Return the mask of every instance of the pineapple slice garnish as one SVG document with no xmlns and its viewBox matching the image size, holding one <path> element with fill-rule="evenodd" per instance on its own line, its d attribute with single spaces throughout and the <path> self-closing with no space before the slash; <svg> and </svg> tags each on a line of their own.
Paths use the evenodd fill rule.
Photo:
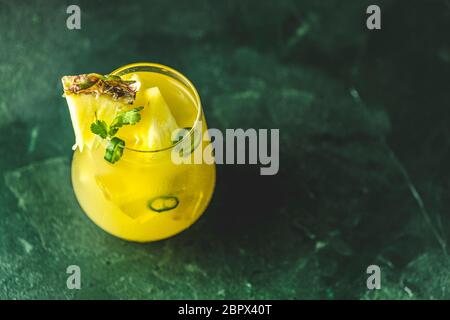
<svg viewBox="0 0 450 320">
<path fill-rule="evenodd" d="M 76 142 L 73 149 L 78 147 L 81 152 L 85 147 L 92 148 L 96 140 L 96 135 L 91 131 L 90 127 L 96 120 L 100 119 L 108 123 L 114 120 L 115 116 L 120 112 L 130 109 L 136 97 L 136 93 L 141 83 L 132 80 L 126 81 L 117 76 L 111 75 L 104 76 L 94 73 L 72 76 L 64 76 L 62 80 L 64 91 L 64 95 L 68 105 Z"/>
</svg>

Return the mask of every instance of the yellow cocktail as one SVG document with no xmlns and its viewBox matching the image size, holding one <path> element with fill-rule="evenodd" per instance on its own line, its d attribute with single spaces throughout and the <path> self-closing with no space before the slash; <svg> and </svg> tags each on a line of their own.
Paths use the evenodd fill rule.
<svg viewBox="0 0 450 320">
<path fill-rule="evenodd" d="M 99 226 L 111 234 L 127 240 L 143 242 L 158 240 L 172 236 L 187 228 L 196 221 L 205 209 L 212 195 L 215 183 L 215 164 L 175 164 L 172 158 L 176 146 L 183 143 L 193 147 L 182 157 L 192 157 L 195 152 L 202 152 L 206 145 L 193 136 L 195 131 L 205 133 L 206 125 L 202 111 L 199 97 L 194 87 L 183 75 L 172 69 L 161 65 L 149 63 L 139 63 L 122 67 L 112 73 L 124 80 L 137 81 L 140 85 L 135 99 L 128 108 L 142 107 L 140 121 L 136 124 L 121 127 L 115 135 L 126 143 L 119 161 L 112 163 L 105 160 L 105 150 L 107 141 L 85 135 L 94 142 L 83 148 L 78 147 L 74 154 L 72 165 L 72 180 L 75 193 L 81 206 L 89 217 Z M 173 131 L 184 127 L 186 134 L 173 142 Z M 95 111 L 96 120 L 101 115 L 111 120 L 114 115 L 104 111 Z M 74 117 L 71 110 L 72 122 Z"/>
</svg>

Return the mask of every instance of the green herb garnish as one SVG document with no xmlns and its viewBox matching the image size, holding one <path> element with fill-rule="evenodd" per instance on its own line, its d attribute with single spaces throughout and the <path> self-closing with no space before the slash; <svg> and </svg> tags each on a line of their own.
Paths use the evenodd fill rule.
<svg viewBox="0 0 450 320">
<path fill-rule="evenodd" d="M 117 137 L 114 137 L 120 128 L 125 125 L 134 125 L 140 121 L 141 119 L 140 111 L 144 108 L 142 106 L 133 109 L 121 112 L 118 114 L 116 116 L 109 126 L 108 126 L 106 122 L 102 120 L 97 120 L 91 124 L 90 128 L 92 133 L 97 135 L 103 139 L 107 139 L 108 141 L 105 152 L 104 159 L 113 164 L 119 160 L 122 157 L 125 146 L 125 141 Z"/>
<path fill-rule="evenodd" d="M 118 114 L 110 125 L 108 135 L 113 136 L 117 133 L 118 129 L 124 125 L 133 125 L 140 121 L 141 118 L 140 111 L 144 108 L 141 106 Z"/>
<path fill-rule="evenodd" d="M 108 126 L 105 121 L 101 120 L 96 120 L 95 122 L 91 124 L 91 131 L 95 134 L 99 136 L 103 139 L 106 139 L 108 136 Z"/>
</svg>

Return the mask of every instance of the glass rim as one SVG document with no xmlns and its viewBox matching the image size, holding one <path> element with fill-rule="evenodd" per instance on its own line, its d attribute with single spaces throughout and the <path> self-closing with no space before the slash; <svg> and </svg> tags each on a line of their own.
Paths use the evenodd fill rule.
<svg viewBox="0 0 450 320">
<path fill-rule="evenodd" d="M 170 67 L 158 63 L 146 62 L 135 62 L 137 63 L 128 64 L 123 66 L 116 69 L 109 74 L 121 76 L 133 72 L 139 72 L 140 69 L 142 73 L 143 72 L 154 72 L 158 74 L 157 70 L 162 71 L 158 73 L 162 74 L 171 77 L 171 74 L 176 76 L 172 78 L 178 81 L 190 89 L 193 93 L 193 97 L 196 101 L 198 109 L 196 118 L 191 128 L 187 134 L 181 139 L 180 139 L 175 143 L 165 148 L 153 150 L 138 149 L 125 146 L 124 149 L 135 152 L 144 153 L 154 153 L 163 152 L 171 149 L 182 143 L 190 137 L 194 132 L 197 125 L 202 119 L 202 107 L 200 97 L 195 87 L 189 79 L 180 72 Z M 150 68 L 154 68 L 155 71 L 148 70 Z M 143 69 L 148 69 L 146 70 L 141 70 Z"/>
</svg>

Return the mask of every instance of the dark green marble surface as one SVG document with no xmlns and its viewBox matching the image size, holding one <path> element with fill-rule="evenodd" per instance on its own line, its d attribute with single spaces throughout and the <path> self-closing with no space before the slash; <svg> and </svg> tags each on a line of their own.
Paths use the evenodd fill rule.
<svg viewBox="0 0 450 320">
<path fill-rule="evenodd" d="M 450 299 L 450 261 L 447 245 L 450 238 L 450 100 L 449 95 L 450 63 L 450 6 L 448 1 L 306 1 L 158 1 L 119 2 L 81 1 L 82 30 L 66 29 L 66 7 L 78 1 L 0 1 L 0 263 L 0 298 L 5 299 L 128 299 L 216 298 L 335 299 Z M 280 128 L 280 173 L 274 177 L 260 176 L 258 166 L 219 166 L 216 191 L 209 209 L 193 227 L 172 239 L 150 244 L 128 243 L 110 236 L 92 224 L 77 205 L 70 183 L 71 148 L 74 138 L 59 79 L 63 75 L 95 71 L 105 74 L 119 66 L 138 61 L 152 61 L 172 66 L 188 76 L 198 88 L 210 128 Z M 373 2 L 382 7 L 382 31 L 368 31 L 365 27 L 365 9 Z M 382 290 L 370 291 L 366 288 L 366 267 L 372 263 L 382 267 Z M 82 290 L 66 289 L 67 265 L 78 264 L 82 271 Z"/>
</svg>

